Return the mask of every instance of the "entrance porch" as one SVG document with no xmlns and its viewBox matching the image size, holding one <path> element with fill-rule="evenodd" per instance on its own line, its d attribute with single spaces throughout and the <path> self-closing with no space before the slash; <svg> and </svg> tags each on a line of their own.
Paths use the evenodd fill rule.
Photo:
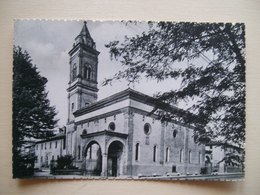
<svg viewBox="0 0 260 195">
<path fill-rule="evenodd" d="M 83 159 L 82 166 L 85 171 L 87 175 L 99 176 L 103 176 L 105 177 L 110 176 L 115 177 L 123 175 L 126 175 L 126 165 L 127 159 L 126 150 L 127 152 L 126 140 L 128 135 L 125 134 L 106 130 L 97 132 L 81 135 L 81 137 L 85 143 L 83 150 Z"/>
</svg>

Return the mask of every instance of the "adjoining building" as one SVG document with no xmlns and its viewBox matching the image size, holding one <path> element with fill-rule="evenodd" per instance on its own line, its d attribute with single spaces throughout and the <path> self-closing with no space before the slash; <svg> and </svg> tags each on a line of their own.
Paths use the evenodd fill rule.
<svg viewBox="0 0 260 195">
<path fill-rule="evenodd" d="M 76 38 L 72 48 L 69 52 L 70 58 L 70 78 L 68 90 L 68 118 L 66 131 L 66 135 L 59 136 L 51 140 L 38 142 L 35 149 L 37 156 L 40 156 L 40 162 L 45 164 L 49 163 L 49 158 L 57 159 L 57 155 L 70 154 L 74 157 L 74 165 L 83 170 L 88 175 L 114 176 L 161 175 L 174 172 L 182 174 L 189 174 L 200 173 L 201 168 L 205 166 L 205 145 L 195 144 L 193 136 L 193 128 L 186 125 L 177 123 L 173 121 L 167 121 L 161 122 L 156 114 L 150 114 L 155 105 L 155 99 L 130 88 L 120 92 L 101 100 L 97 101 L 98 93 L 97 81 L 98 75 L 98 57 L 99 53 L 96 49 L 96 45 L 88 30 L 86 22 L 85 21 L 83 27 L 80 33 Z M 55 145 L 56 140 L 60 148 L 58 151 L 51 143 Z M 171 108 L 177 111 L 178 108 Z"/>
<path fill-rule="evenodd" d="M 35 167 L 36 168 L 40 169 L 43 168 L 49 168 L 51 164 L 51 161 L 55 161 L 61 156 L 66 154 L 66 149 L 65 151 L 66 145 L 66 137 L 65 132 L 61 132 L 61 131 L 56 135 L 48 139 L 39 141 L 34 144 L 34 149 L 36 158 Z"/>
</svg>

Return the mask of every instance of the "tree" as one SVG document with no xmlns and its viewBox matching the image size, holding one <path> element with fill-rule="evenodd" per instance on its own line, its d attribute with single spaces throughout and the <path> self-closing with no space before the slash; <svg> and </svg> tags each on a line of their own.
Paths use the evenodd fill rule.
<svg viewBox="0 0 260 195">
<path fill-rule="evenodd" d="M 161 22 L 157 23 L 149 22 L 149 30 L 139 35 L 132 37 L 128 37 L 122 42 L 116 40 L 106 45 L 110 50 L 111 58 L 121 62 L 123 69 L 104 81 L 103 85 L 111 84 L 114 80 L 126 79 L 130 84 L 139 81 L 143 76 L 149 79 L 155 79 L 159 82 L 168 79 L 178 79 L 182 81 L 179 89 L 155 94 L 155 98 L 161 102 L 174 106 L 179 105 L 184 102 L 188 102 L 185 109 L 181 109 L 159 113 L 162 120 L 170 119 L 194 126 L 194 139 L 199 143 L 217 145 L 230 152 L 224 160 L 234 165 L 241 164 L 243 161 L 245 134 L 245 28 L 243 24 L 219 23 L 183 23 Z M 159 112 L 159 107 L 163 107 L 163 104 L 157 103 L 153 111 Z"/>
<path fill-rule="evenodd" d="M 53 135 L 52 129 L 54 128 L 57 122 L 55 118 L 56 112 L 54 107 L 50 106 L 50 102 L 47 98 L 47 94 L 45 87 L 47 82 L 46 78 L 41 76 L 36 66 L 32 65 L 31 59 L 28 53 L 23 51 L 20 47 L 14 47 L 13 54 L 13 177 L 23 177 L 24 171 L 24 167 L 28 167 L 28 161 L 31 165 L 35 157 L 24 152 L 24 150 L 28 145 L 28 143 L 34 140 L 39 139 L 44 139 L 49 137 Z"/>
</svg>

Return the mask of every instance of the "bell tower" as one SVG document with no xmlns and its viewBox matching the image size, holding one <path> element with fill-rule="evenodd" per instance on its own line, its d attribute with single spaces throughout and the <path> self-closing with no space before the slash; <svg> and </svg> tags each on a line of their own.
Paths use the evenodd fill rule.
<svg viewBox="0 0 260 195">
<path fill-rule="evenodd" d="M 87 26 L 87 22 L 84 22 L 83 28 L 79 34 L 76 38 L 72 48 L 69 52 L 70 60 L 70 73 L 69 86 L 67 90 L 68 94 L 68 124 L 74 121 L 73 113 L 78 110 L 96 101 L 97 99 L 97 91 L 98 93 L 97 83 L 98 57 L 99 53 L 96 49 L 96 45 L 91 36 L 88 30 Z"/>
</svg>

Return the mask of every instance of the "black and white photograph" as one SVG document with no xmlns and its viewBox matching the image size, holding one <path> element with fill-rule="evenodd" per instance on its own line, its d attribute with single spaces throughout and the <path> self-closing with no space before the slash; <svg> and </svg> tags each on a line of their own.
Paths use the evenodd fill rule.
<svg viewBox="0 0 260 195">
<path fill-rule="evenodd" d="M 149 180 L 207 180 L 214 181 L 243 180 L 245 169 L 245 100 L 246 96 L 245 77 L 245 23 L 208 23 L 161 21 L 103 21 L 81 20 L 14 20 L 13 62 L 13 120 L 12 124 L 13 142 L 13 178 L 80 179 L 126 179 Z"/>
</svg>

